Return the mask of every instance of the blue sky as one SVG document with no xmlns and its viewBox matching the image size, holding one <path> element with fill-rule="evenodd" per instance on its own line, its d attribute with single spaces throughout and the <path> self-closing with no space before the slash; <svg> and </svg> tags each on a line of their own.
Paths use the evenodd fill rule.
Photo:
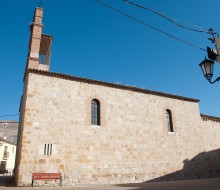
<svg viewBox="0 0 220 190">
<path fill-rule="evenodd" d="M 203 76 L 198 64 L 204 59 L 206 52 L 200 50 L 187 45 L 134 21 L 103 6 L 92 0 L 42 0 L 42 6 L 44 9 L 44 33 L 53 35 L 54 39 L 52 48 L 51 67 L 51 71 L 109 82 L 117 83 L 194 98 L 201 99 L 199 104 L 201 113 L 220 117 L 219 103 L 220 87 L 220 82 L 213 85 L 209 84 Z M 12 116 L 2 117 L 2 115 L 19 114 L 19 106 L 23 88 L 23 76 L 27 58 L 29 35 L 29 25 L 32 20 L 35 8 L 38 4 L 39 0 L 1 0 L 0 25 L 0 62 L 1 66 L 0 73 L 1 88 L 0 99 L 0 120 L 10 119 L 18 120 L 18 116 Z M 170 17 L 209 29 L 212 27 L 216 32 L 220 32 L 219 12 L 220 2 L 219 0 L 143 0 L 130 0 L 134 2 L 162 13 Z M 185 30 L 171 23 L 159 16 L 125 3 L 121 0 L 104 0 L 102 1 L 128 14 L 164 31 L 182 39 L 190 42 L 204 49 L 208 46 L 212 47 L 208 34 Z M 220 75 L 220 67 L 219 63 L 215 63 L 215 78 Z"/>
</svg>

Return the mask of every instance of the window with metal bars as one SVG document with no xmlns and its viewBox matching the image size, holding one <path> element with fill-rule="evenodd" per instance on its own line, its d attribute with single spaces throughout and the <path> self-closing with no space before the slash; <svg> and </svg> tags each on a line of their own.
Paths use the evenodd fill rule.
<svg viewBox="0 0 220 190">
<path fill-rule="evenodd" d="M 173 129 L 172 115 L 171 111 L 167 109 L 166 112 L 166 124 L 168 132 L 174 132 Z"/>
<path fill-rule="evenodd" d="M 44 155 L 52 155 L 52 144 L 45 144 L 44 147 Z"/>
<path fill-rule="evenodd" d="M 91 103 L 91 123 L 92 125 L 96 125 L 100 126 L 100 104 L 99 100 L 95 99 L 93 99 Z"/>
</svg>

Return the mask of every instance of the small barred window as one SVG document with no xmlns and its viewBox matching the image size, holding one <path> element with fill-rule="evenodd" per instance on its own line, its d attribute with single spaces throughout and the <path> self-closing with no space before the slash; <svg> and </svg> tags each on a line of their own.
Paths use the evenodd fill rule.
<svg viewBox="0 0 220 190">
<path fill-rule="evenodd" d="M 45 144 L 44 147 L 44 155 L 52 155 L 52 144 Z"/>
</svg>

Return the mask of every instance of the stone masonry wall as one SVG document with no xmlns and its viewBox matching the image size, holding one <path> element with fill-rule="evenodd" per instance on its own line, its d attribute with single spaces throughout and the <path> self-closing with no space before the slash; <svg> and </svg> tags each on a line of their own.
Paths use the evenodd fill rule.
<svg viewBox="0 0 220 190">
<path fill-rule="evenodd" d="M 198 103 L 124 90 L 69 80 L 31 73 L 29 73 L 29 79 L 27 90 L 26 105 L 22 120 L 22 146 L 18 168 L 19 173 L 17 181 L 19 185 L 26 185 L 31 183 L 31 176 L 33 172 L 61 172 L 64 180 L 64 185 L 81 184 L 129 183 L 161 179 L 177 179 L 207 176 L 211 172 L 216 175 L 216 171 L 210 171 L 210 167 L 207 164 L 200 168 L 198 173 L 198 163 L 193 160 L 197 160 L 207 163 L 208 158 L 203 156 L 204 154 L 207 156 L 209 152 L 215 152 L 220 146 L 220 123 L 209 121 L 202 121 L 199 111 Z M 101 126 L 91 126 L 90 116 L 91 101 L 94 97 L 101 102 Z M 172 113 L 174 133 L 167 133 L 165 112 L 168 108 Z M 45 145 L 52 145 L 52 155 L 44 155 Z M 216 161 L 216 153 L 211 159 Z M 199 159 L 195 159 L 199 155 Z"/>
</svg>

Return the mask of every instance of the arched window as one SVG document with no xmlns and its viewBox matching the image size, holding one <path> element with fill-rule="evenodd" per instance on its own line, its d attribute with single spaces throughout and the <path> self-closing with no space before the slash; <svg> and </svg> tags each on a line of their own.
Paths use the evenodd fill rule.
<svg viewBox="0 0 220 190">
<path fill-rule="evenodd" d="M 173 129 L 172 116 L 171 111 L 167 109 L 166 112 L 166 125 L 169 133 L 170 132 L 174 132 Z"/>
<path fill-rule="evenodd" d="M 94 125 L 100 125 L 100 104 L 99 100 L 95 99 L 93 99 L 91 103 L 91 124 Z"/>
</svg>

